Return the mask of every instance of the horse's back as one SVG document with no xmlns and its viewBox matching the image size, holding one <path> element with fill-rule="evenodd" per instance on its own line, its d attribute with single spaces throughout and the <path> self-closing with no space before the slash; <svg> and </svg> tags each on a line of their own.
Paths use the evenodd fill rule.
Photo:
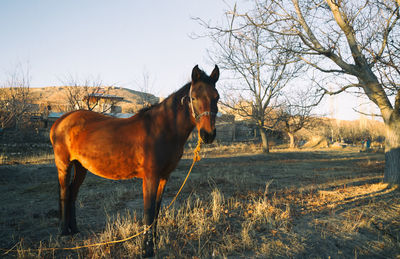
<svg viewBox="0 0 400 259">
<path fill-rule="evenodd" d="M 73 129 L 83 129 L 92 123 L 108 120 L 112 119 L 112 117 L 106 116 L 95 112 L 84 110 L 79 110 L 77 111 L 73 111 L 65 114 L 56 121 L 53 125 L 50 131 L 50 139 L 54 147 L 58 143 L 56 142 L 61 142 L 65 141 L 65 137 L 69 135 Z"/>
</svg>

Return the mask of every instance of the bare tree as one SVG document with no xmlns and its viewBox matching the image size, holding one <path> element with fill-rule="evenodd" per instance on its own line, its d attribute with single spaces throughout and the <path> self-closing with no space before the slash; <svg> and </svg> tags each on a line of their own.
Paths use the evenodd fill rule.
<svg viewBox="0 0 400 259">
<path fill-rule="evenodd" d="M 107 94 L 109 90 L 109 87 L 104 87 L 102 81 L 98 79 L 94 80 L 85 80 L 82 82 L 72 77 L 68 77 L 70 78 L 63 84 L 66 84 L 66 97 L 68 104 L 68 110 L 77 110 L 81 109 L 88 110 L 96 110 L 103 113 L 110 111 L 115 104 L 120 101 L 118 98 L 107 98 Z"/>
<path fill-rule="evenodd" d="M 386 127 L 386 163 L 384 181 L 400 184 L 400 94 L 398 80 L 400 24 L 399 1 L 391 0 L 371 0 L 357 1 L 327 0 L 323 1 L 313 0 L 302 1 L 294 0 L 273 0 L 259 1 L 255 0 L 253 13 L 245 13 L 240 15 L 248 18 L 261 29 L 272 32 L 280 50 L 295 55 L 306 64 L 326 75 L 333 75 L 338 88 L 331 91 L 325 87 L 326 81 L 320 80 L 321 91 L 325 94 L 338 94 L 352 88 L 364 93 L 379 108 Z M 393 104 L 388 98 L 392 95 L 396 96 Z M 288 40 L 297 42 L 294 44 L 286 45 Z"/>
<path fill-rule="evenodd" d="M 66 96 L 69 106 L 69 110 L 74 110 L 81 109 L 92 110 L 98 105 L 98 101 L 92 101 L 89 97 L 100 93 L 102 88 L 101 89 L 102 82 L 98 80 L 87 80 L 80 82 L 76 79 L 71 76 L 67 82 L 63 83 L 67 85 L 66 88 Z"/>
<path fill-rule="evenodd" d="M 147 69 L 144 69 L 142 74 L 142 78 L 139 80 L 135 82 L 139 90 L 138 97 L 138 103 L 143 106 L 141 107 L 144 108 L 149 107 L 154 104 L 158 102 L 158 98 L 155 98 L 155 94 L 153 94 L 155 89 L 154 84 L 155 83 Z"/>
<path fill-rule="evenodd" d="M 4 128 L 15 125 L 18 125 L 18 123 L 30 109 L 32 104 L 32 98 L 30 94 L 30 80 L 29 69 L 24 69 L 20 66 L 18 66 L 13 73 L 11 73 L 6 81 L 1 85 L 0 92 L 0 127 Z"/>
<path fill-rule="evenodd" d="M 250 20 L 246 17 L 237 15 L 236 8 L 236 4 L 233 11 L 225 13 L 227 22 L 222 26 L 212 26 L 200 19 L 196 19 L 209 31 L 208 37 L 212 39 L 216 46 L 214 50 L 209 51 L 211 59 L 221 67 L 226 70 L 232 71 L 235 78 L 229 86 L 226 86 L 224 98 L 221 103 L 230 108 L 243 117 L 247 117 L 255 122 L 260 132 L 263 152 L 269 152 L 267 129 L 274 127 L 274 123 L 267 119 L 270 112 L 274 110 L 278 98 L 282 90 L 299 71 L 301 66 L 297 63 L 293 63 L 293 55 L 287 52 L 282 54 L 275 46 L 276 42 L 270 40 L 271 36 L 269 32 L 257 26 Z"/>
<path fill-rule="evenodd" d="M 313 128 L 319 123 L 319 119 L 313 114 L 313 111 L 319 101 L 316 95 L 310 94 L 310 92 L 305 90 L 300 90 L 295 93 L 291 94 L 287 93 L 284 97 L 284 101 L 275 114 L 276 118 L 276 121 L 281 122 L 277 125 L 289 136 L 289 148 L 296 148 L 295 141 L 295 134 L 302 129 L 308 129 Z"/>
</svg>

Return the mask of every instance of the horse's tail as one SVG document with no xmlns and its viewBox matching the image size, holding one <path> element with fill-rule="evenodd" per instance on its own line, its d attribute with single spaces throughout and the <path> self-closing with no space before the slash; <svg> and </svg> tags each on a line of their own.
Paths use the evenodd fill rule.
<svg viewBox="0 0 400 259">
<path fill-rule="evenodd" d="M 61 201 L 60 187 L 60 183 L 57 179 L 58 185 L 58 206 L 59 204 L 58 209 L 58 214 L 60 220 L 62 217 Z"/>
<path fill-rule="evenodd" d="M 58 124 L 60 123 L 64 116 L 61 117 L 55 121 L 50 130 L 50 132 L 49 137 L 51 142 L 53 146 L 53 148 L 56 141 L 56 134 L 55 134 Z"/>
<path fill-rule="evenodd" d="M 54 147 L 55 140 L 54 127 L 54 123 L 50 131 L 49 137 L 52 144 Z"/>
<path fill-rule="evenodd" d="M 64 114 L 59 118 L 55 121 L 50 130 L 50 135 L 49 133 L 50 140 L 53 146 L 54 146 L 55 142 L 56 142 L 56 138 L 57 138 L 55 133 L 58 125 L 60 124 L 62 120 L 70 114 L 77 111 L 72 111 Z"/>
</svg>

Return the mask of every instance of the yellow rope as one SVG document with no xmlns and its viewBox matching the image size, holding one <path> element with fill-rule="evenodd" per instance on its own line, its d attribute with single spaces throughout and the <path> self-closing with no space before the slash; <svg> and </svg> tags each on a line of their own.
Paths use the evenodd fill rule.
<svg viewBox="0 0 400 259">
<path fill-rule="evenodd" d="M 55 251 L 56 250 L 77 250 L 79 249 L 105 245 L 111 244 L 120 243 L 130 240 L 143 234 L 153 226 L 156 220 L 157 219 L 154 219 L 152 224 L 148 226 L 142 231 L 133 235 L 123 239 L 110 241 L 91 244 L 79 246 L 71 247 L 62 247 L 46 248 L 36 249 L 18 250 L 23 252 L 32 251 L 47 251 L 51 250 Z M 203 142 L 199 134 L 198 142 L 196 147 L 194 151 L 193 161 L 185 179 L 184 180 L 180 188 L 175 196 L 165 210 L 168 210 L 176 200 L 178 196 L 183 188 L 196 162 L 201 160 L 201 158 L 199 154 L 201 147 L 202 142 Z M 11 249 L 7 250 L 3 255 L 5 255 L 14 250 L 15 244 Z"/>
</svg>

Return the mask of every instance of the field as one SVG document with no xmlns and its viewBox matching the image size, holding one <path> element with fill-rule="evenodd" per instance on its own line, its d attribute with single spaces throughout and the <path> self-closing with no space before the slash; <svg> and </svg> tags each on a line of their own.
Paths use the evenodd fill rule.
<svg viewBox="0 0 400 259">
<path fill-rule="evenodd" d="M 202 152 L 203 159 L 197 163 L 181 195 L 170 209 L 162 210 L 158 226 L 157 258 L 372 258 L 400 258 L 400 193 L 398 188 L 382 183 L 384 164 L 384 153 L 361 153 L 356 148 L 313 150 L 274 150 L 269 155 L 261 154 L 254 145 L 236 145 L 204 148 Z M 73 237 L 61 237 L 57 236 L 58 216 L 58 189 L 56 169 L 48 155 L 39 164 L 25 159 L 23 164 L 17 163 L 0 166 L 0 239 L 1 257 L 39 258 L 140 258 L 141 236 L 123 243 L 72 250 L 54 250 L 49 248 L 71 247 L 124 238 L 141 231 L 142 204 L 141 180 L 111 181 L 89 174 L 82 186 L 77 203 L 77 219 L 81 232 Z M 189 149 L 167 183 L 163 204 L 164 209 L 176 194 L 191 164 L 191 153 Z"/>
</svg>

